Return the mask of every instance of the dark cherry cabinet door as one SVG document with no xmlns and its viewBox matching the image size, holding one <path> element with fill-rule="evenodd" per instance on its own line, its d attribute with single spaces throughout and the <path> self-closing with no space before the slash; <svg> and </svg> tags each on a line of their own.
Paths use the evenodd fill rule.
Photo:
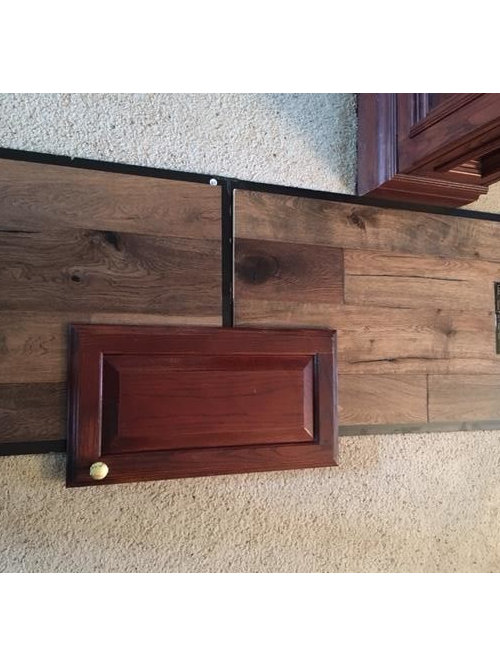
<svg viewBox="0 0 500 666">
<path fill-rule="evenodd" d="M 358 95 L 358 194 L 449 206 L 460 206 L 471 202 L 487 192 L 488 185 L 500 179 L 500 94 L 490 93 L 373 93 Z"/>
<path fill-rule="evenodd" d="M 125 326 L 72 325 L 71 330 L 71 356 L 67 485 L 72 486 L 205 475 L 335 465 L 337 460 L 335 332 L 324 330 L 177 328 Z M 91 477 L 90 468 L 95 462 L 107 465 L 107 476 L 98 480 Z"/>
<path fill-rule="evenodd" d="M 470 93 L 438 94 L 422 93 L 398 94 L 398 146 L 400 171 L 408 173 L 445 173 L 455 169 L 457 174 L 461 173 L 465 175 L 468 171 L 461 165 L 469 165 L 469 175 L 474 167 L 477 178 L 484 184 L 491 181 L 483 171 L 486 156 L 500 148 L 500 94 Z"/>
</svg>

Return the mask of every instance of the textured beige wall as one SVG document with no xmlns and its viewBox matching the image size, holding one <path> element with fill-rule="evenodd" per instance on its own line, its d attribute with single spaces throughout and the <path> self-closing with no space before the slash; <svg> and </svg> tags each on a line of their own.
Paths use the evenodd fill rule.
<svg viewBox="0 0 500 666">
<path fill-rule="evenodd" d="M 340 468 L 219 477 L 69 490 L 64 489 L 64 456 L 57 454 L 0 458 L 0 571 L 500 571 L 500 432 L 342 438 Z M 223 174 L 293 185 L 349 192 L 354 191 L 355 151 L 355 103 L 352 95 L 175 95 L 61 95 L 0 95 L 0 146 Z"/>
</svg>

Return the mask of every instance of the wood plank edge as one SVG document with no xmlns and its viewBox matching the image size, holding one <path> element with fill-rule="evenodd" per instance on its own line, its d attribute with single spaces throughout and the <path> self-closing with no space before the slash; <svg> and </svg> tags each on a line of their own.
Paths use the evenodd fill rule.
<svg viewBox="0 0 500 666">
<path fill-rule="evenodd" d="M 466 432 L 500 430 L 500 420 L 484 420 L 486 421 L 463 422 L 440 422 L 416 424 L 399 424 L 351 425 L 339 426 L 339 437 L 371 435 L 414 434 L 422 433 L 457 432 Z"/>
<path fill-rule="evenodd" d="M 440 422 L 424 424 L 399 424 L 353 425 L 339 426 L 339 436 L 344 437 L 370 435 L 435 433 L 444 432 L 468 432 L 500 430 L 500 420 L 487 420 L 472 422 Z M 49 440 L 47 441 L 15 442 L 0 444 L 0 456 L 39 454 L 54 452 L 66 452 L 66 440 Z"/>
<path fill-rule="evenodd" d="M 66 440 L 43 440 L 45 441 L 13 442 L 0 444 L 0 457 L 4 456 L 19 455 L 41 454 L 53 452 L 66 452 Z"/>
</svg>

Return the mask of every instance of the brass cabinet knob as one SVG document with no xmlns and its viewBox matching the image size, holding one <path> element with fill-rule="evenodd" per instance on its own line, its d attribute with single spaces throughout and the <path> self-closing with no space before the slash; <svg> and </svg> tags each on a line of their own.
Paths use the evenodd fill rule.
<svg viewBox="0 0 500 666">
<path fill-rule="evenodd" d="M 93 480 L 102 480 L 107 476 L 109 472 L 109 468 L 107 464 L 103 462 L 94 462 L 90 467 L 90 475 Z"/>
</svg>

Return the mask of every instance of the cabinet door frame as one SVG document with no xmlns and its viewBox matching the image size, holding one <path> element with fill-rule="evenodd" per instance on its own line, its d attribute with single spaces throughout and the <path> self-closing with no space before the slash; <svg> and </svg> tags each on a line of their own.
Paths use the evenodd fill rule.
<svg viewBox="0 0 500 666">
<path fill-rule="evenodd" d="M 68 433 L 67 487 L 223 474 L 330 466 L 338 464 L 337 378 L 336 373 L 336 332 L 326 329 L 275 329 L 141 326 L 77 325 L 70 326 L 71 352 Z M 265 357 L 278 363 L 288 361 L 292 355 L 313 359 L 313 381 L 303 390 L 312 392 L 314 415 L 314 439 L 304 437 L 304 441 L 234 445 L 226 441 L 222 446 L 202 446 L 154 450 L 102 451 L 103 429 L 103 364 L 107 355 L 138 356 L 174 355 L 178 357 L 203 358 L 217 353 L 225 357 L 236 356 Z M 102 480 L 93 480 L 89 472 L 91 464 L 103 461 L 109 468 L 109 474 Z"/>
</svg>

